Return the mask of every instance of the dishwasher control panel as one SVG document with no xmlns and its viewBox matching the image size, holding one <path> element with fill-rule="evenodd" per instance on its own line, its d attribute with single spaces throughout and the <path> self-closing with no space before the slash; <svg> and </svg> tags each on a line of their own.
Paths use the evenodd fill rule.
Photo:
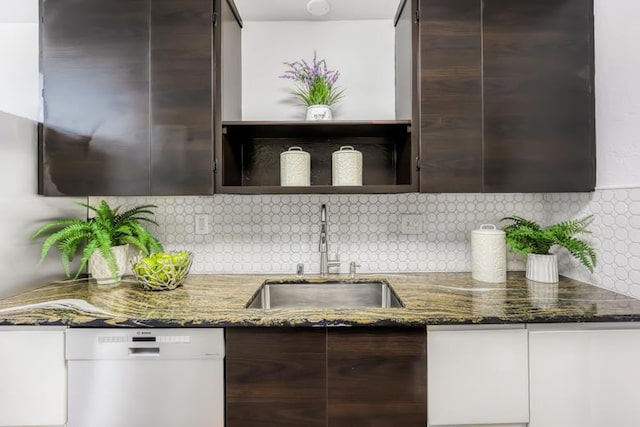
<svg viewBox="0 0 640 427">
<path fill-rule="evenodd" d="M 145 357 L 150 357 L 168 359 L 209 359 L 224 358 L 224 336 L 223 329 L 190 329 L 186 328 L 154 329 L 71 329 L 66 330 L 66 355 L 68 360 L 119 359 L 127 359 Z"/>
</svg>

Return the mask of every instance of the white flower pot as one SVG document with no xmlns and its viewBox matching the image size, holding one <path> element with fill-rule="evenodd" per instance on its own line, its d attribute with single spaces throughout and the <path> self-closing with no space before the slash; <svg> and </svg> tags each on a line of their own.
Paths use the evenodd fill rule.
<svg viewBox="0 0 640 427">
<path fill-rule="evenodd" d="M 526 278 L 533 281 L 547 283 L 558 283 L 559 281 L 557 256 L 554 254 L 529 254 L 527 259 L 526 270 Z"/>
<path fill-rule="evenodd" d="M 128 258 L 128 254 L 129 244 L 111 248 L 115 258 L 118 271 L 118 275 L 115 279 L 106 261 L 100 252 L 97 249 L 90 258 L 88 265 L 90 276 L 100 285 L 109 285 L 118 283 L 126 270 Z"/>
<path fill-rule="evenodd" d="M 328 105 L 312 105 L 307 107 L 306 120 L 332 120 L 332 111 Z"/>
</svg>

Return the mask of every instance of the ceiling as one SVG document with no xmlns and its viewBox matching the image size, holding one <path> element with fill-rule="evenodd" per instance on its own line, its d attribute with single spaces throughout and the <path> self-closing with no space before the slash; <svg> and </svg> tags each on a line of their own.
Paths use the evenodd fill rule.
<svg viewBox="0 0 640 427">
<path fill-rule="evenodd" d="M 390 20 L 394 18 L 399 4 L 402 0 L 327 0 L 331 7 L 330 11 L 327 15 L 320 17 L 313 16 L 307 12 L 306 6 L 309 0 L 234 0 L 243 21 L 298 21 L 311 20 L 315 21 L 336 20 Z"/>
</svg>

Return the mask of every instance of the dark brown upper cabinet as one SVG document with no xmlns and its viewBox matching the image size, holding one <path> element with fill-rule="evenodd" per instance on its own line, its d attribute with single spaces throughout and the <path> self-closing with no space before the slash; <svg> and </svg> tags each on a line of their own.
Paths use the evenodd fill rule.
<svg viewBox="0 0 640 427">
<path fill-rule="evenodd" d="M 586 0 L 421 0 L 421 190 L 427 192 L 525 192 L 592 191 L 595 186 L 595 122 L 593 80 L 593 1 Z"/>
<path fill-rule="evenodd" d="M 515 192 L 591 191 L 595 186 L 595 134 L 593 32 L 593 2 L 589 0 L 540 0 L 536 1 L 484 0 L 483 26 L 484 114 L 484 190 L 490 192 Z"/>
<path fill-rule="evenodd" d="M 265 59 L 264 52 L 257 50 L 255 40 L 261 37 L 270 38 L 270 34 L 261 33 L 253 26 L 251 32 L 247 33 L 250 23 L 243 19 L 243 13 L 251 11 L 238 9 L 229 1 L 230 9 L 221 16 L 221 37 L 216 42 L 221 59 L 218 69 L 221 108 L 216 116 L 216 192 L 242 194 L 271 193 L 386 193 L 415 192 L 419 190 L 417 162 L 419 149 L 419 135 L 413 126 L 417 121 L 417 58 L 417 0 L 396 1 L 398 8 L 395 17 L 389 15 L 389 21 L 394 24 L 394 34 L 389 34 L 387 50 L 381 57 L 395 62 L 393 73 L 388 73 L 387 87 L 395 86 L 395 93 L 390 93 L 389 105 L 396 105 L 395 117 L 365 117 L 361 120 L 341 119 L 337 114 L 332 121 L 304 121 L 304 114 L 295 120 L 285 114 L 281 116 L 254 104 L 273 105 L 272 110 L 280 112 L 286 104 L 281 95 L 262 98 L 260 91 L 254 96 L 242 96 L 255 91 L 255 85 L 248 80 L 246 69 L 258 68 L 258 64 L 244 64 L 240 59 L 251 55 Z M 344 145 L 352 146 L 363 154 L 363 186 L 345 187 L 332 186 L 332 153 Z M 311 185 L 307 187 L 280 187 L 280 153 L 293 146 L 298 146 L 311 155 Z M 268 59 L 278 58 L 278 62 L 295 60 L 301 39 L 309 38 L 307 53 L 310 58 L 316 48 L 312 37 L 297 31 L 273 46 Z M 359 17 L 348 23 L 354 28 L 350 36 L 325 38 L 336 41 L 326 43 L 327 50 L 358 57 L 372 54 L 348 50 L 348 37 L 357 33 L 361 21 Z M 269 72 L 262 87 L 277 85 L 278 75 L 285 72 L 284 64 L 281 70 Z M 373 85 L 357 102 L 366 109 L 366 98 L 378 89 Z M 342 75 L 353 74 L 354 70 L 340 69 Z M 288 27 L 280 23 L 277 31 L 286 32 Z M 349 88 L 345 86 L 346 92 L 344 103 L 349 101 Z M 318 56 L 325 57 L 329 53 L 320 51 Z M 311 26 L 319 22 L 301 21 Z M 288 48 L 293 56 L 283 55 Z M 375 76 L 377 70 L 365 71 Z M 304 107 L 299 105 L 299 111 L 304 112 Z M 263 18 L 269 23 L 273 18 Z M 247 53 L 243 49 L 254 49 Z"/>
<path fill-rule="evenodd" d="M 209 0 L 43 0 L 41 4 L 41 68 L 43 76 L 44 120 L 40 130 L 39 189 L 41 194 L 74 196 L 95 195 L 132 195 L 211 194 L 213 190 L 213 103 L 212 66 L 215 62 L 213 55 L 213 3 Z"/>
<path fill-rule="evenodd" d="M 421 166 L 420 174 L 421 192 L 479 192 L 483 191 L 482 178 L 482 116 L 481 15 L 481 2 L 477 0 L 421 0 L 420 40 L 421 44 Z"/>
</svg>

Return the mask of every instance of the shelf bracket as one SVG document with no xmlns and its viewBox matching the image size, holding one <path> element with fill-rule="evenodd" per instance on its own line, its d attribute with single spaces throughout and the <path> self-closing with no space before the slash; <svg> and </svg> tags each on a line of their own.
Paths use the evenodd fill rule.
<svg viewBox="0 0 640 427">
<path fill-rule="evenodd" d="M 217 172 L 218 166 L 218 160 L 216 159 L 214 159 L 213 164 L 213 173 L 215 174 Z"/>
<path fill-rule="evenodd" d="M 420 163 L 420 158 L 418 157 L 416 157 L 416 170 L 419 171 L 420 171 L 421 166 Z"/>
</svg>

